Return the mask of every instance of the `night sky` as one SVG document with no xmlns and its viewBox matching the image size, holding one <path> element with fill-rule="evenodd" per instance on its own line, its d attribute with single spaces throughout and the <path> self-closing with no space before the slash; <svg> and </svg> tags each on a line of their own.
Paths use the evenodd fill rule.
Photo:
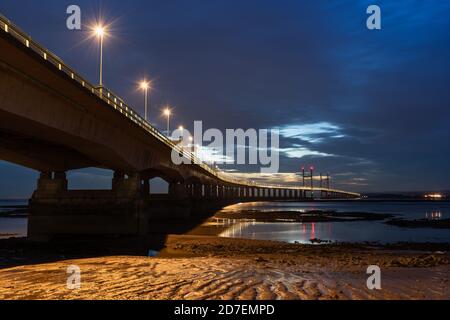
<svg viewBox="0 0 450 320">
<path fill-rule="evenodd" d="M 83 25 L 91 25 L 100 14 L 106 23 L 111 23 L 110 36 L 105 41 L 104 84 L 139 111 L 143 111 L 142 93 L 137 90 L 137 82 L 144 77 L 152 79 L 155 87 L 150 97 L 152 122 L 163 130 L 165 123 L 159 112 L 166 103 L 174 106 L 173 124 L 191 127 L 194 120 L 202 120 L 206 128 L 279 128 L 281 132 L 281 172 L 297 173 L 301 165 L 315 165 L 318 171 L 330 172 L 335 180 L 333 186 L 353 191 L 402 191 L 450 189 L 450 18 L 450 1 L 354 1 L 218 0 L 122 1 L 1 0 L 0 12 L 94 83 L 98 81 L 98 44 L 92 39 L 87 40 L 89 33 L 86 27 L 81 31 L 69 31 L 66 27 L 66 7 L 74 3 L 81 7 Z M 37 172 L 0 161 L 0 198 L 27 198 L 35 187 Z M 70 173 L 70 186 L 76 188 L 106 187 L 110 184 L 110 172 L 88 169 Z M 371 4 L 380 5 L 382 12 L 382 30 L 369 31 L 366 27 L 366 7 Z M 291 174 L 283 174 L 272 179 L 294 183 L 296 178 Z M 259 171 L 257 167 L 222 167 L 246 172 Z"/>
</svg>

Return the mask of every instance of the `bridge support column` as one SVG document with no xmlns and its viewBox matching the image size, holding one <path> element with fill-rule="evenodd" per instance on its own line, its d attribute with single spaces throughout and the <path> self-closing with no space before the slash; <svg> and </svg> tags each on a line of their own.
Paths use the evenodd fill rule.
<svg viewBox="0 0 450 320">
<path fill-rule="evenodd" d="M 228 187 L 227 186 L 223 186 L 222 189 L 223 199 L 228 199 L 229 195 Z"/>
<path fill-rule="evenodd" d="M 144 179 L 142 182 L 142 190 L 144 197 L 149 197 L 150 195 L 150 183 L 148 179 Z"/>
<path fill-rule="evenodd" d="M 140 175 L 139 173 L 132 173 L 128 175 L 128 179 L 123 172 L 115 172 L 114 174 L 112 186 L 113 193 L 115 193 L 116 197 L 121 198 L 135 198 L 139 197 L 142 193 L 142 187 Z M 148 192 L 150 189 L 148 184 Z"/>
<path fill-rule="evenodd" d="M 63 192 L 67 191 L 68 184 L 65 172 L 41 172 L 38 181 L 36 190 L 33 197 L 41 197 L 54 196 Z"/>
<path fill-rule="evenodd" d="M 193 187 L 193 195 L 194 199 L 202 199 L 203 197 L 203 185 L 201 184 L 194 184 Z"/>
<path fill-rule="evenodd" d="M 231 199 L 232 197 L 232 191 L 231 187 L 227 186 L 225 186 L 225 199 Z"/>
<path fill-rule="evenodd" d="M 234 197 L 233 192 L 233 188 L 229 186 L 227 186 L 226 189 L 226 199 L 232 199 Z"/>
<path fill-rule="evenodd" d="M 30 200 L 30 210 L 28 220 L 28 237 L 33 240 L 45 240 L 60 235 L 143 235 L 147 233 L 149 208 L 143 196 L 143 187 L 141 178 L 138 173 L 130 174 L 127 179 L 123 172 L 115 172 L 111 190 L 68 190 L 65 172 L 43 172 L 40 176 L 37 189 Z"/>
<path fill-rule="evenodd" d="M 209 185 L 208 187 L 210 191 L 209 191 L 211 199 L 217 199 L 218 197 L 217 190 L 217 186 L 215 185 Z"/>
<path fill-rule="evenodd" d="M 178 200 L 184 200 L 188 198 L 188 190 L 187 186 L 183 183 L 179 183 L 173 182 L 169 184 L 169 194 L 171 198 Z"/>
<path fill-rule="evenodd" d="M 233 197 L 233 199 L 238 199 L 239 197 L 239 188 L 237 187 L 233 187 L 232 191 Z"/>
<path fill-rule="evenodd" d="M 218 199 L 222 200 L 223 198 L 224 200 L 224 186 L 220 185 L 217 186 L 218 194 Z"/>
</svg>

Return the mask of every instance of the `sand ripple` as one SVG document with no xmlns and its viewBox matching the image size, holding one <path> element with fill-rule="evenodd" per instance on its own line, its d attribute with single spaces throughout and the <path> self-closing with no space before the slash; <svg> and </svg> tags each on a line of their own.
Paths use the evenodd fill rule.
<svg viewBox="0 0 450 320">
<path fill-rule="evenodd" d="M 438 266 L 430 268 L 390 268 L 382 272 L 382 290 L 372 292 L 365 287 L 367 276 L 363 268 L 343 271 L 293 264 L 280 266 L 277 262 L 264 261 L 259 263 L 250 258 L 229 258 L 205 257 L 185 258 L 99 257 L 101 258 L 82 259 L 16 267 L 0 270 L 0 299 L 262 299 L 435 299 L 450 299 L 450 294 L 448 288 L 450 271 L 448 266 Z M 66 268 L 70 265 L 78 265 L 81 269 L 82 284 L 80 290 L 67 290 L 66 285 Z"/>
</svg>

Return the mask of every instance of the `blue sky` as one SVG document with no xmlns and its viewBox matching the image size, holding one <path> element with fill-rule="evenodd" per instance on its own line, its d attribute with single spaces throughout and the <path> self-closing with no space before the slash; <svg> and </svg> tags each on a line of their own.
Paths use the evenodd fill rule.
<svg viewBox="0 0 450 320">
<path fill-rule="evenodd" d="M 100 12 L 106 21 L 112 23 L 111 34 L 105 45 L 105 84 L 142 112 L 142 97 L 136 90 L 136 82 L 145 76 L 154 80 L 155 90 L 151 96 L 151 117 L 156 125 L 163 128 L 164 122 L 159 115 L 161 107 L 168 102 L 175 107 L 174 123 L 189 126 L 196 120 L 203 120 L 205 128 L 281 128 L 281 172 L 291 173 L 298 171 L 301 165 L 314 164 L 319 171 L 331 172 L 336 187 L 360 191 L 450 189 L 450 125 L 450 60 L 450 1 L 303 1 L 274 0 L 182 1 L 39 1 L 1 0 L 0 11 L 93 82 L 97 81 L 97 48 L 94 42 L 86 40 L 87 32 L 68 31 L 65 26 L 67 5 L 75 4 L 81 7 L 83 24 L 90 24 Z M 29 196 L 34 187 L 36 172 L 0 161 L 0 198 Z M 109 172 L 90 169 L 71 174 L 71 184 L 76 187 L 103 186 L 108 184 Z M 370 31 L 366 28 L 366 7 L 371 4 L 380 5 L 382 12 L 382 30 Z M 224 166 L 229 169 L 251 172 L 259 168 Z M 280 180 L 293 182 L 291 174 Z"/>
</svg>

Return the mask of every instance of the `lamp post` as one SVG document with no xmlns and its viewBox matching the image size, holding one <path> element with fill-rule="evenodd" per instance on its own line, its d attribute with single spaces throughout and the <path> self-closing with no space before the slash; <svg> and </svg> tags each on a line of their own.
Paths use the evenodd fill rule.
<svg viewBox="0 0 450 320">
<path fill-rule="evenodd" d="M 330 189 L 330 175 L 331 174 L 327 173 L 327 189 Z"/>
<path fill-rule="evenodd" d="M 147 122 L 148 120 L 148 90 L 150 87 L 150 83 L 148 82 L 149 81 L 143 80 L 140 85 L 140 87 L 144 92 L 144 117 Z"/>
<path fill-rule="evenodd" d="M 169 107 L 166 107 L 165 111 L 164 109 L 164 114 L 167 118 L 167 135 L 169 138 L 170 132 L 170 123 L 171 109 L 170 111 Z"/>
<path fill-rule="evenodd" d="M 189 136 L 189 141 L 192 154 L 193 153 L 195 152 L 195 148 L 193 142 L 193 137 L 191 136 Z"/>
<path fill-rule="evenodd" d="M 94 28 L 95 35 L 99 38 L 100 46 L 100 58 L 99 77 L 99 83 L 100 93 L 102 93 L 103 81 L 103 41 L 105 33 L 106 32 L 104 27 L 100 25 L 99 25 Z"/>
<path fill-rule="evenodd" d="M 182 151 L 184 152 L 184 146 L 185 142 L 184 137 L 184 128 L 181 124 L 178 128 L 178 132 L 179 131 L 181 135 L 181 138 L 180 142 Z"/>
<path fill-rule="evenodd" d="M 304 188 L 305 186 L 305 168 L 303 165 L 301 169 L 302 171 L 302 184 Z"/>
</svg>

